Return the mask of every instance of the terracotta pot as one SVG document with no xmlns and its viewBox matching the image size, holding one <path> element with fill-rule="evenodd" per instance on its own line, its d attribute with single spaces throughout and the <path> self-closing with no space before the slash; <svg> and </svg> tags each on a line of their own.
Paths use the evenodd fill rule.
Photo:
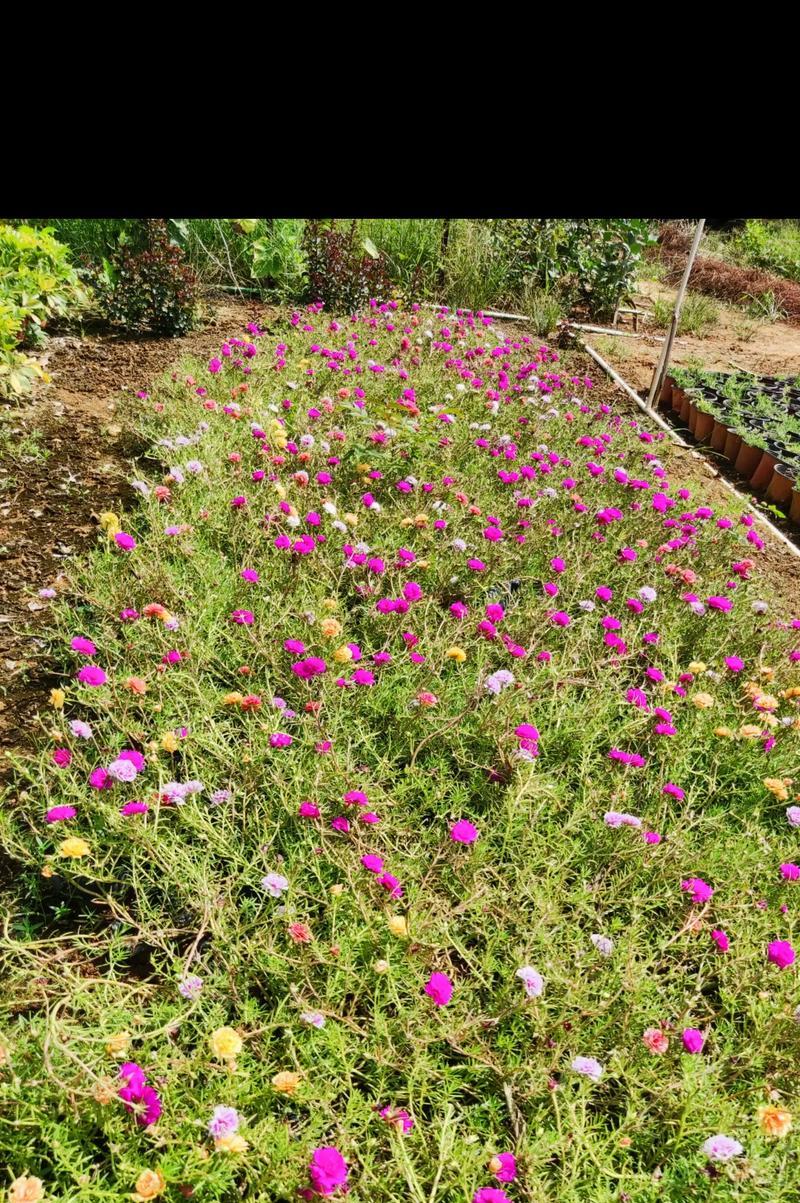
<svg viewBox="0 0 800 1203">
<path fill-rule="evenodd" d="M 728 428 L 723 422 L 715 418 L 712 433 L 710 439 L 710 445 L 712 449 L 718 452 L 723 452 L 728 433 Z"/>
<path fill-rule="evenodd" d="M 700 412 L 697 408 L 695 401 L 690 399 L 690 405 L 688 417 L 688 424 L 690 432 L 694 435 L 698 418 L 700 416 Z"/>
<path fill-rule="evenodd" d="M 737 472 L 748 480 L 752 480 L 752 475 L 760 464 L 764 454 L 763 449 L 751 446 L 747 443 L 743 441 L 740 446 L 734 465 Z"/>
<path fill-rule="evenodd" d="M 671 377 L 667 375 L 662 385 L 658 400 L 658 407 L 662 409 L 666 409 L 670 408 L 673 388 L 674 383 Z"/>
<path fill-rule="evenodd" d="M 774 469 L 778 462 L 778 457 L 768 450 L 764 450 L 759 461 L 754 466 L 751 470 L 750 479 L 751 484 L 754 489 L 761 490 L 765 489 L 771 481 Z"/>
<path fill-rule="evenodd" d="M 683 424 L 685 426 L 689 424 L 690 416 L 693 406 L 689 395 L 684 391 L 682 394 L 682 398 L 680 408 L 680 420 Z"/>
<path fill-rule="evenodd" d="M 782 509 L 786 509 L 790 503 L 795 481 L 794 471 L 783 464 L 779 462 L 775 466 L 771 480 L 767 488 L 767 497 L 777 506 Z"/>
<path fill-rule="evenodd" d="M 684 390 L 673 383 L 671 398 L 672 411 L 679 414 L 686 394 Z"/>
<path fill-rule="evenodd" d="M 698 411 L 695 426 L 693 431 L 694 435 L 698 442 L 703 443 L 708 443 L 715 424 L 714 414 Z"/>
<path fill-rule="evenodd" d="M 735 462 L 742 443 L 741 437 L 732 430 L 728 430 L 723 450 L 723 455 L 732 462 Z"/>
<path fill-rule="evenodd" d="M 800 482 L 796 482 L 792 494 L 789 515 L 790 520 L 800 528 Z"/>
</svg>

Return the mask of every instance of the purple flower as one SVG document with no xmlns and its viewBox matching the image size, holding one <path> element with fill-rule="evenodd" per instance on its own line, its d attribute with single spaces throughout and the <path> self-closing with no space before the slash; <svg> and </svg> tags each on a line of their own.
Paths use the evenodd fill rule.
<svg viewBox="0 0 800 1203">
<path fill-rule="evenodd" d="M 207 1129 L 210 1135 L 216 1140 L 231 1136 L 238 1130 L 241 1120 L 236 1108 L 220 1105 L 214 1108 L 211 1120 L 208 1122 Z"/>
<path fill-rule="evenodd" d="M 739 1155 L 743 1152 L 743 1146 L 737 1141 L 724 1135 L 720 1134 L 709 1138 L 703 1143 L 702 1150 L 709 1160 L 719 1162 L 726 1162 Z"/>
</svg>

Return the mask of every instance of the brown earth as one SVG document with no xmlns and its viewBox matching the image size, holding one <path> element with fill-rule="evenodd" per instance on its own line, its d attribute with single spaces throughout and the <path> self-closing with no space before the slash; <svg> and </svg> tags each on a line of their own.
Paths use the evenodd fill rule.
<svg viewBox="0 0 800 1203">
<path fill-rule="evenodd" d="M 205 327 L 179 339 L 130 338 L 106 333 L 51 339 L 44 361 L 53 382 L 41 387 L 32 399 L 22 404 L 0 403 L 0 748 L 16 746 L 53 685 L 42 634 L 50 607 L 37 594 L 45 586 L 61 591 L 68 588 L 70 561 L 96 539 L 98 513 L 123 507 L 133 496 L 128 482 L 135 477 L 135 449 L 126 443 L 114 416 L 119 397 L 147 388 L 163 371 L 184 354 L 210 355 L 226 337 L 241 333 L 248 320 L 267 325 L 274 310 L 229 299 L 217 305 Z"/>
</svg>

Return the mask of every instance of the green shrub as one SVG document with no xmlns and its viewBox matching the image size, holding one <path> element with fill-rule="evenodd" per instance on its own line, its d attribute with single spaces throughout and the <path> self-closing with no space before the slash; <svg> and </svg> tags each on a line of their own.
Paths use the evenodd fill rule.
<svg viewBox="0 0 800 1203">
<path fill-rule="evenodd" d="M 77 272 L 70 263 L 68 248 L 59 243 L 48 228 L 38 230 L 28 226 L 1 225 L 0 230 L 0 394 L 10 397 L 26 393 L 35 380 L 45 375 L 34 359 L 25 354 L 25 348 L 41 348 L 46 341 L 45 329 L 51 320 L 62 317 L 86 304 L 87 294 L 80 284 Z"/>
<path fill-rule="evenodd" d="M 252 245 L 252 277 L 263 283 L 268 291 L 275 294 L 279 300 L 290 301 L 304 296 L 307 289 L 307 264 L 303 245 L 304 221 L 297 219 L 279 219 L 272 222 L 263 236 L 256 239 Z"/>
<path fill-rule="evenodd" d="M 369 240 L 362 240 L 357 229 L 357 224 L 354 219 L 344 230 L 333 223 L 310 221 L 305 226 L 303 246 L 307 257 L 309 285 L 314 300 L 322 300 L 328 308 L 351 312 L 372 298 L 387 299 L 392 289 L 386 260 Z"/>
<path fill-rule="evenodd" d="M 129 332 L 173 336 L 184 334 L 195 325 L 198 315 L 198 295 L 197 278 L 181 247 L 171 241 L 166 223 L 162 218 L 143 221 L 131 241 L 126 237 L 103 263 L 101 269 L 88 268 L 103 315 L 113 324 L 121 326 Z"/>
</svg>

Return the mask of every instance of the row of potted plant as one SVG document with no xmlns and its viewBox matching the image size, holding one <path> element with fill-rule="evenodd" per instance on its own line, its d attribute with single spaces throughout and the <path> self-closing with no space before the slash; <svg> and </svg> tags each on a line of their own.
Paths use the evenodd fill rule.
<svg viewBox="0 0 800 1203">
<path fill-rule="evenodd" d="M 666 379 L 659 400 L 660 407 L 672 410 L 681 424 L 688 427 L 695 439 L 729 460 L 737 472 L 800 527 L 800 387 L 794 378 L 759 377 L 741 372 L 734 374 L 675 368 Z"/>
</svg>

